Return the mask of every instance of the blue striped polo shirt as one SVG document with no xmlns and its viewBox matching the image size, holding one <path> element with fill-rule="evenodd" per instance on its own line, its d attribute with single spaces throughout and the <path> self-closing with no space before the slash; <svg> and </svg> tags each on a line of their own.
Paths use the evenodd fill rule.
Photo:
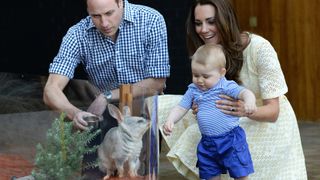
<svg viewBox="0 0 320 180">
<path fill-rule="evenodd" d="M 59 51 L 49 68 L 49 73 L 64 75 L 72 79 L 74 75 L 75 68 L 82 63 L 90 81 L 102 91 L 118 88 L 120 84 L 134 83 L 147 78 L 165 78 L 170 76 L 170 69 L 167 42 L 167 34 L 166 25 L 163 16 L 156 10 L 146 6 L 132 4 L 124 0 L 124 15 L 120 24 L 118 37 L 115 43 L 111 39 L 105 36 L 96 29 L 90 16 L 88 16 L 70 28 L 63 38 Z"/>
<path fill-rule="evenodd" d="M 215 101 L 222 99 L 218 96 L 221 94 L 227 95 L 236 99 L 238 99 L 238 95 L 245 88 L 239 85 L 233 81 L 229 81 L 224 77 L 222 77 L 215 86 L 206 91 L 200 89 L 193 83 L 189 85 L 187 90 L 179 104 L 182 107 L 186 109 L 190 109 L 193 101 L 198 105 L 197 122 L 198 120 L 199 127 L 201 134 L 210 136 L 214 136 L 223 134 L 230 131 L 235 127 L 239 126 L 239 117 L 225 114 L 219 109 L 216 106 Z"/>
</svg>

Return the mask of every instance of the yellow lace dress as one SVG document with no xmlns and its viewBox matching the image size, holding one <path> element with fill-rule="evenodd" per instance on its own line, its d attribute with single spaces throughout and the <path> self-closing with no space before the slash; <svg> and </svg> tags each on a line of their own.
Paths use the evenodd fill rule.
<svg viewBox="0 0 320 180">
<path fill-rule="evenodd" d="M 274 49 L 268 41 L 260 36 L 251 33 L 251 42 L 244 51 L 244 64 L 240 74 L 241 81 L 243 82 L 243 86 L 247 87 L 255 93 L 258 106 L 262 104 L 262 99 L 267 99 L 279 97 L 280 109 L 279 117 L 275 123 L 259 122 L 245 118 L 241 118 L 240 124 L 245 130 L 254 165 L 255 172 L 248 177 L 252 180 L 307 180 L 304 156 L 301 143 L 300 135 L 295 114 L 290 104 L 285 95 L 288 89 L 281 68 L 277 55 Z M 172 136 L 166 136 L 162 135 L 169 148 L 167 156 L 169 160 L 179 172 L 188 179 L 199 179 L 198 174 L 198 170 L 196 167 L 196 148 L 201 136 L 198 127 L 195 117 L 190 110 L 183 119 L 176 124 Z M 162 126 L 169 112 L 180 100 L 183 95 L 160 95 L 158 101 L 158 117 L 160 129 L 162 133 Z M 229 175 L 222 175 L 222 179 L 229 179 Z"/>
</svg>

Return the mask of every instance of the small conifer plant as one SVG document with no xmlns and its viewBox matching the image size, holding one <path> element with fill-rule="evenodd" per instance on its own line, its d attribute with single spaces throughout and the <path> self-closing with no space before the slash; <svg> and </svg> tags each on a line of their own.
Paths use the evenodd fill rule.
<svg viewBox="0 0 320 180">
<path fill-rule="evenodd" d="M 60 117 L 55 119 L 51 127 L 47 132 L 45 146 L 39 143 L 36 148 L 35 167 L 32 172 L 32 176 L 37 180 L 62 180 L 79 179 L 80 177 L 81 168 L 87 168 L 97 166 L 97 162 L 91 162 L 85 165 L 87 167 L 82 167 L 82 158 L 85 153 L 91 153 L 95 151 L 99 146 L 89 147 L 87 146 L 93 139 L 96 136 L 101 132 L 98 130 L 93 132 L 90 130 L 83 131 L 79 131 L 74 130 L 71 122 L 65 121 L 66 113 L 61 113 Z"/>
</svg>

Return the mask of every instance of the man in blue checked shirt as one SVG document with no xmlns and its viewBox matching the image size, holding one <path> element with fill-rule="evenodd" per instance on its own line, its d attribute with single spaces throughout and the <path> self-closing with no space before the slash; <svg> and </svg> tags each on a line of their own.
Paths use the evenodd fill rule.
<svg viewBox="0 0 320 180">
<path fill-rule="evenodd" d="M 135 87 L 147 87 L 155 90 L 161 92 L 165 86 L 166 79 L 170 74 L 170 69 L 167 42 L 167 34 L 166 25 L 163 16 L 157 11 L 149 7 L 129 3 L 127 0 L 87 0 L 87 11 L 89 15 L 70 28 L 64 37 L 58 53 L 49 67 L 49 76 L 44 90 L 44 94 L 43 98 L 46 105 L 55 110 L 67 113 L 67 117 L 72 120 L 75 127 L 83 130 L 88 128 L 86 123 L 82 117 L 104 114 L 108 101 L 116 102 L 119 98 L 119 84 L 128 84 L 138 85 Z M 101 91 L 86 112 L 70 103 L 63 91 L 68 83 L 74 76 L 75 68 L 82 63 L 90 82 Z M 139 96 L 142 91 L 133 86 L 133 96 Z M 107 133 L 103 132 L 102 136 Z"/>
</svg>

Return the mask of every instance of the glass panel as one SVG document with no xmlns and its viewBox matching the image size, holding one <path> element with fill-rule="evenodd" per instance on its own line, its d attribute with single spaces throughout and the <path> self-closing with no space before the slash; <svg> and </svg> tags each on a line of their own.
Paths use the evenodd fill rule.
<svg viewBox="0 0 320 180">
<path fill-rule="evenodd" d="M 125 169 L 124 172 L 124 176 L 131 180 L 130 173 L 132 174 L 138 173 L 140 179 L 157 179 L 158 173 L 159 155 L 158 146 L 159 138 L 158 140 L 157 111 L 157 104 L 158 92 L 150 89 L 136 86 L 131 86 L 140 93 L 139 97 L 131 99 L 132 95 L 128 94 L 123 89 L 123 101 L 120 100 L 119 107 L 120 111 L 124 117 L 123 121 L 119 123 L 119 126 L 107 132 L 107 133 L 104 137 L 103 142 L 98 151 L 101 150 L 98 156 L 102 155 L 103 167 L 106 168 L 115 164 L 122 164 L 123 161 L 127 161 L 124 165 Z M 109 108 L 110 114 L 114 114 L 119 109 L 113 110 L 110 106 Z M 120 167 L 116 167 L 118 174 L 118 178 L 122 165 Z M 131 171 L 127 163 L 133 165 Z M 137 173 L 133 169 L 137 164 Z M 136 153 L 139 153 L 139 157 L 134 158 Z M 115 117 L 115 119 L 121 119 L 121 117 Z M 137 179 L 135 175 L 132 179 Z"/>
<path fill-rule="evenodd" d="M 27 179 L 31 173 L 35 168 L 36 159 L 40 157 L 47 158 L 41 162 L 47 162 L 43 167 L 54 169 L 54 174 L 67 173 L 67 166 L 72 164 L 79 161 L 78 165 L 83 166 L 82 160 L 74 157 L 79 150 L 79 139 L 70 139 L 69 135 L 75 138 L 82 137 L 74 135 L 76 131 L 72 128 L 72 124 L 61 114 L 50 109 L 43 103 L 42 96 L 44 86 L 46 82 L 46 77 L 39 76 L 4 73 L 0 73 L 0 129 L 1 133 L 0 140 L 0 179 L 10 179 L 15 177 L 18 179 Z M 124 143 L 112 143 L 107 145 L 107 147 L 116 147 L 116 151 L 105 150 L 105 155 L 109 155 L 113 153 L 120 153 L 121 157 L 131 156 L 133 151 L 129 151 L 131 147 L 136 148 L 134 152 L 140 152 L 138 156 L 141 165 L 137 169 L 138 177 L 126 179 L 158 179 L 159 151 L 159 138 L 157 121 L 157 104 L 158 92 L 146 88 L 136 87 L 142 95 L 137 98 L 132 99 L 132 104 L 125 104 L 124 107 L 130 107 L 131 116 L 125 117 L 133 120 L 132 116 L 136 117 L 138 125 L 130 123 L 126 133 L 126 137 L 122 139 Z M 94 88 L 85 80 L 72 80 L 65 89 L 64 91 L 70 102 L 85 111 L 99 92 Z M 100 119 L 98 123 L 93 123 L 91 131 L 94 132 L 102 127 L 103 123 Z M 141 138 L 138 136 L 140 127 L 142 123 L 147 123 L 147 130 L 142 132 Z M 48 153 L 48 144 L 55 144 L 55 153 Z M 72 172 L 74 179 L 79 179 L 81 172 Z M 128 165 L 125 165 L 124 176 L 128 176 Z M 99 134 L 96 137 L 103 141 L 105 135 Z M 42 146 L 44 154 L 40 155 L 39 145 Z M 120 142 L 120 135 L 112 140 Z M 129 138 L 130 136 L 138 138 L 134 142 Z M 109 117 L 105 111 L 102 118 Z M 119 176 L 113 176 L 109 179 L 117 179 Z M 73 152 L 68 147 L 74 145 Z M 125 153 L 120 151 L 121 147 L 125 149 Z M 142 142 L 141 146 L 138 146 L 138 141 Z M 98 165 L 100 161 L 96 161 L 94 165 Z M 57 170 L 57 167 L 64 167 L 63 169 Z M 106 174 L 101 173 L 101 178 Z M 62 162 L 66 163 L 61 165 Z"/>
</svg>

